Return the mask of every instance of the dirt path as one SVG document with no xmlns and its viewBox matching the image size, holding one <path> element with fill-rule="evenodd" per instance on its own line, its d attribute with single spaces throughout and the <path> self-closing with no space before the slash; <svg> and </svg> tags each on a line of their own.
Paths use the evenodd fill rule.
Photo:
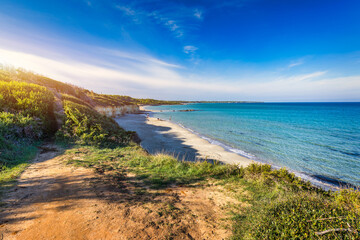
<svg viewBox="0 0 360 240">
<path fill-rule="evenodd" d="M 38 155 L 35 162 L 22 174 L 16 187 L 9 191 L 4 200 L 6 206 L 0 214 L 0 239 L 32 239 L 36 240 L 65 239 L 160 239 L 225 239 L 231 235 L 231 230 L 224 228 L 229 222 L 221 220 L 225 216 L 222 209 L 227 203 L 235 200 L 225 196 L 220 188 L 214 185 L 198 187 L 196 185 L 184 187 L 175 186 L 164 190 L 150 190 L 143 186 L 131 175 L 127 175 L 126 179 L 118 180 L 118 186 L 110 185 L 108 179 L 103 175 L 96 174 L 90 169 L 72 167 L 64 164 L 64 156 L 60 155 L 53 146 L 47 146 L 47 150 Z"/>
</svg>

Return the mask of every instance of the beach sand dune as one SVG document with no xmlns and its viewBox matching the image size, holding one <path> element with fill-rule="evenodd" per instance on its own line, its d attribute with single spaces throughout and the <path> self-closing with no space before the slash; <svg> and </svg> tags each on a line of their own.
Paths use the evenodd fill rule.
<svg viewBox="0 0 360 240">
<path fill-rule="evenodd" d="M 156 118 L 148 117 L 148 118 L 143 114 L 129 114 L 116 119 L 117 123 L 126 130 L 131 131 L 136 131 L 141 140 L 141 146 L 147 150 L 150 154 L 165 153 L 173 155 L 180 160 L 195 161 L 200 159 L 215 160 L 223 163 L 234 164 L 245 166 L 249 165 L 253 161 L 247 158 L 226 150 L 222 147 L 211 143 L 182 127 L 169 121 L 160 120 Z"/>
</svg>

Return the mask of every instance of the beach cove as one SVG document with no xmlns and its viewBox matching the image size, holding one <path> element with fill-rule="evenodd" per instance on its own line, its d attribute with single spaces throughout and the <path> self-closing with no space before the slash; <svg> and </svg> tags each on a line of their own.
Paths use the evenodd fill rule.
<svg viewBox="0 0 360 240">
<path fill-rule="evenodd" d="M 174 123 L 156 118 L 152 117 L 146 117 L 145 114 L 129 114 L 116 119 L 116 122 L 123 128 L 128 131 L 136 131 L 141 140 L 140 145 L 151 154 L 164 153 L 172 155 L 181 160 L 193 161 L 200 160 L 213 160 L 228 164 L 234 164 L 245 167 L 255 161 L 226 150 L 222 147 L 211 143 L 188 130 Z"/>
</svg>

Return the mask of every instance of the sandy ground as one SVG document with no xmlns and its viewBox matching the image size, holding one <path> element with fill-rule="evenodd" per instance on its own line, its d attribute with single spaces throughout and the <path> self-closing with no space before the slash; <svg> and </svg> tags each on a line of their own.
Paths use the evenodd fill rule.
<svg viewBox="0 0 360 240">
<path fill-rule="evenodd" d="M 72 167 L 64 163 L 69 159 L 77 159 L 77 155 L 62 155 L 54 146 L 48 145 L 37 157 L 34 162 L 21 176 L 17 185 L 9 191 L 3 200 L 0 215 L 0 239 L 37 240 L 59 239 L 63 240 L 70 239 L 78 240 L 83 239 L 185 239 L 227 239 L 231 234 L 231 230 L 227 227 L 229 222 L 225 213 L 227 204 L 239 204 L 233 197 L 224 194 L 224 188 L 211 183 L 195 183 L 191 186 L 174 186 L 170 188 L 159 190 L 151 190 L 132 175 L 127 173 L 125 179 L 110 178 L 111 175 L 106 173 L 96 174 L 90 169 Z"/>
<path fill-rule="evenodd" d="M 168 121 L 159 120 L 151 117 L 147 118 L 142 114 L 129 114 L 125 116 L 117 118 L 116 120 L 120 126 L 129 131 L 136 131 L 141 140 L 141 146 L 147 150 L 150 154 L 163 153 L 167 153 L 173 155 L 181 160 L 193 161 L 197 159 L 201 159 L 216 160 L 224 163 L 235 164 L 245 166 L 249 165 L 253 161 L 249 159 L 228 151 L 220 146 L 212 144 L 186 129 L 181 127 L 178 125 Z"/>
</svg>

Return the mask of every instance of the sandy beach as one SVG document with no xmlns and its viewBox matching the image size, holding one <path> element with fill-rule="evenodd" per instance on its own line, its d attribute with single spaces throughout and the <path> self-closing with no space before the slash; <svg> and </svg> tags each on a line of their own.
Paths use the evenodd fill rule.
<svg viewBox="0 0 360 240">
<path fill-rule="evenodd" d="M 162 153 L 172 154 L 180 160 L 195 161 L 199 159 L 216 160 L 224 163 L 245 166 L 249 165 L 253 160 L 228 151 L 220 146 L 212 144 L 186 129 L 172 122 L 150 117 L 148 118 L 143 114 L 129 114 L 115 119 L 120 126 L 129 131 L 136 131 L 141 140 L 141 146 L 151 154 Z"/>
</svg>

